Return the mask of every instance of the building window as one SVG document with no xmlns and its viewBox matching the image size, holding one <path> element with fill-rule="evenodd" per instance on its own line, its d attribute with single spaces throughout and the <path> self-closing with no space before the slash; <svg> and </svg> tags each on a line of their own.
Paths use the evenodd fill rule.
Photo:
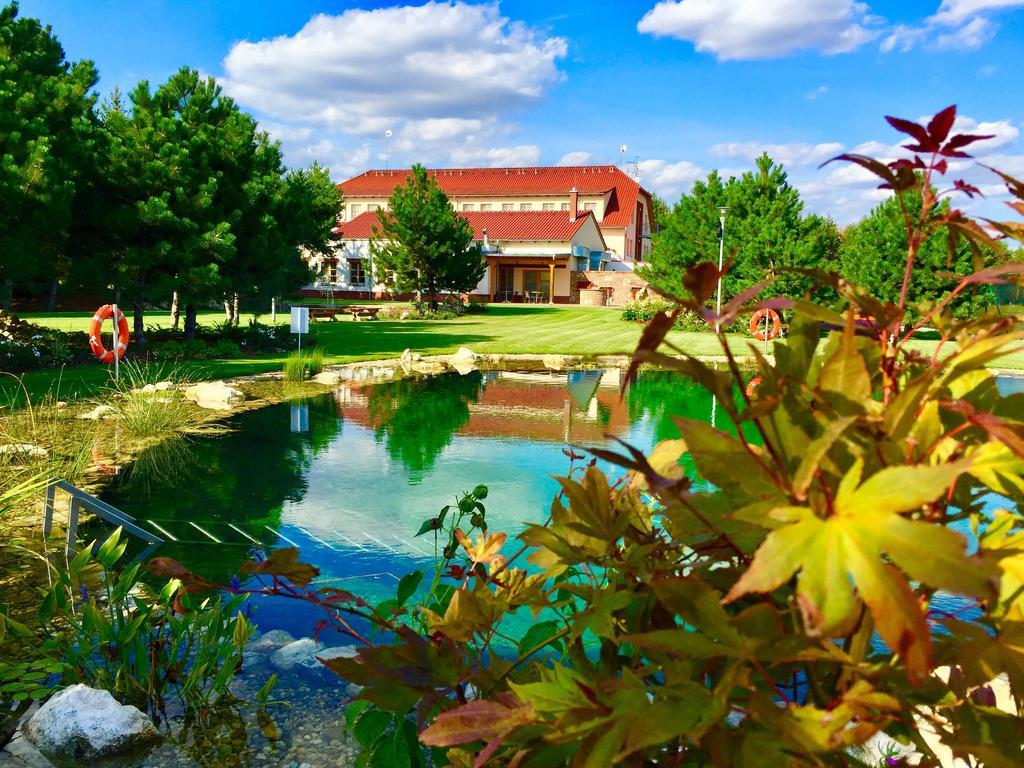
<svg viewBox="0 0 1024 768">
<path fill-rule="evenodd" d="M 564 202 L 560 204 L 560 210 L 564 211 L 568 211 L 569 209 L 569 204 L 568 202 Z"/>
<path fill-rule="evenodd" d="M 464 203 L 462 207 L 463 212 L 464 211 L 473 211 L 476 209 L 475 208 L 474 204 L 468 203 Z"/>
<path fill-rule="evenodd" d="M 358 204 L 353 204 L 350 206 L 351 218 L 355 218 L 362 213 L 362 205 Z"/>
<path fill-rule="evenodd" d="M 348 259 L 349 273 L 349 281 L 350 285 L 364 285 L 366 281 L 366 277 L 364 267 L 361 259 Z"/>
<path fill-rule="evenodd" d="M 514 203 L 502 203 L 501 208 L 502 212 L 509 212 L 514 210 Z"/>
<path fill-rule="evenodd" d="M 532 204 L 530 203 L 520 203 L 519 210 L 522 211 L 531 211 L 532 209 Z"/>
<path fill-rule="evenodd" d="M 596 211 L 597 203 L 595 202 L 585 202 L 583 205 L 583 210 L 588 211 Z"/>
<path fill-rule="evenodd" d="M 542 210 L 545 211 L 554 211 L 555 209 L 555 204 L 553 203 L 543 203 L 542 206 Z"/>
<path fill-rule="evenodd" d="M 331 261 L 326 264 L 325 275 L 325 279 L 326 283 L 333 285 L 338 283 L 338 270 L 336 261 Z"/>
<path fill-rule="evenodd" d="M 480 206 L 480 211 L 483 212 L 491 211 L 492 209 L 492 205 L 488 203 L 481 203 Z"/>
<path fill-rule="evenodd" d="M 374 212 L 379 210 L 380 206 L 377 204 L 369 204 L 367 208 L 368 211 Z"/>
</svg>

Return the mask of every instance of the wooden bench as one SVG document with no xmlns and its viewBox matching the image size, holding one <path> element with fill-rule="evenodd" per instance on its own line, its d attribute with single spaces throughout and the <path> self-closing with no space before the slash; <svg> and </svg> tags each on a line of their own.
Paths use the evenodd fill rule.
<svg viewBox="0 0 1024 768">
<path fill-rule="evenodd" d="M 310 319 L 315 321 L 316 320 L 329 319 L 333 321 L 337 319 L 337 314 L 346 312 L 344 308 L 326 307 L 309 307 L 309 313 Z"/>
<path fill-rule="evenodd" d="M 354 305 L 347 307 L 346 311 L 351 314 L 354 320 L 371 319 L 375 318 L 382 307 L 376 306 L 358 306 Z"/>
</svg>

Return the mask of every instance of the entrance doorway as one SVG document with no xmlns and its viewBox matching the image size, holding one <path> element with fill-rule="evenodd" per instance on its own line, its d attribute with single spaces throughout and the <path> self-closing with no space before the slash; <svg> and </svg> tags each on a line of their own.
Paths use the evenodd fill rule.
<svg viewBox="0 0 1024 768">
<path fill-rule="evenodd" d="M 540 303 L 546 303 L 550 300 L 551 294 L 550 271 L 546 269 L 544 270 L 524 270 L 523 275 L 523 279 L 524 297 L 527 302 Z"/>
<path fill-rule="evenodd" d="M 500 266 L 498 272 L 497 278 L 496 297 L 498 301 L 509 302 L 513 300 L 514 294 L 514 267 Z"/>
</svg>

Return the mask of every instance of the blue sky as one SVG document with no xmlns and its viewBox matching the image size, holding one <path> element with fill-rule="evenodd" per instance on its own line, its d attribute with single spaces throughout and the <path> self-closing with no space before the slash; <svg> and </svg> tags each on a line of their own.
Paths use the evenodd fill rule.
<svg viewBox="0 0 1024 768">
<path fill-rule="evenodd" d="M 619 145 L 645 185 L 672 200 L 713 167 L 737 174 L 765 147 L 785 164 L 810 208 L 848 223 L 877 203 L 880 193 L 856 169 L 815 167 L 837 151 L 863 149 L 891 159 L 899 139 L 883 122 L 884 113 L 917 118 L 956 102 L 964 129 L 997 134 L 978 153 L 1008 171 L 1024 176 L 1024 101 L 1016 77 L 1024 36 L 1024 0 L 683 0 L 509 1 L 494 3 L 271 2 L 224 0 L 22 0 L 21 12 L 51 23 L 72 59 L 91 58 L 98 65 L 104 95 L 115 84 L 127 91 L 143 77 L 156 84 L 184 64 L 214 76 L 282 142 L 291 165 L 323 161 L 338 179 L 384 164 L 387 128 L 390 165 L 517 165 L 621 161 Z M 993 196 L 980 209 L 996 212 L 999 188 L 973 165 L 960 170 Z"/>
</svg>

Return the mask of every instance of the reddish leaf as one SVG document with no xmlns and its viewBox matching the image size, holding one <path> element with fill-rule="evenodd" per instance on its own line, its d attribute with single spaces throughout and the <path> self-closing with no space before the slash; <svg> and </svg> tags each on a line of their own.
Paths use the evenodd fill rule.
<svg viewBox="0 0 1024 768">
<path fill-rule="evenodd" d="M 993 135 L 981 135 L 959 134 L 952 137 L 940 150 L 940 154 L 946 157 L 968 157 L 969 155 L 960 151 L 964 147 L 978 141 L 990 139 L 994 137 Z"/>
<path fill-rule="evenodd" d="M 952 105 L 936 114 L 929 123 L 927 128 L 928 134 L 933 142 L 938 145 L 945 141 L 955 121 L 956 113 L 956 106 Z"/>
<path fill-rule="evenodd" d="M 989 166 L 983 165 L 984 167 L 1001 177 L 1006 184 L 1010 194 L 1020 199 L 1024 200 L 1024 182 L 1021 181 L 1003 172 Z"/>
<path fill-rule="evenodd" d="M 677 308 L 672 312 L 668 314 L 659 311 L 652 320 L 647 323 L 642 334 L 622 385 L 621 393 L 625 394 L 626 386 L 634 380 L 640 365 L 643 361 L 641 353 L 657 350 L 661 345 L 665 337 L 672 328 L 682 308 Z"/>
<path fill-rule="evenodd" d="M 721 273 L 713 262 L 704 262 L 686 270 L 683 280 L 684 287 L 692 294 L 696 302 L 703 304 L 712 294 L 716 288 L 719 279 L 729 268 L 725 265 Z"/>
<path fill-rule="evenodd" d="M 859 165 L 878 177 L 884 181 L 886 186 L 896 188 L 899 183 L 897 176 L 891 168 L 884 163 L 869 156 L 852 153 L 845 153 L 836 156 L 822 163 L 820 169 L 833 162 L 840 161 L 850 162 Z"/>
<path fill-rule="evenodd" d="M 516 729 L 531 723 L 537 718 L 532 704 L 515 701 L 510 706 L 496 700 L 475 700 L 438 715 L 427 729 L 420 734 L 420 742 L 428 746 L 445 747 L 471 743 L 477 741 L 491 742 L 504 736 Z"/>
<path fill-rule="evenodd" d="M 274 550 L 264 561 L 250 561 L 243 564 L 240 570 L 246 574 L 258 574 L 284 578 L 300 586 L 305 586 L 319 574 L 319 570 L 313 566 L 298 561 L 299 551 L 293 547 Z"/>
<path fill-rule="evenodd" d="M 913 138 L 923 147 L 927 147 L 934 144 L 937 150 L 937 143 L 931 137 L 928 130 L 924 127 L 914 122 L 903 119 L 890 116 L 886 116 L 886 120 L 892 127 L 901 132 L 908 134 Z M 936 151 L 933 149 L 926 149 L 922 151 Z"/>
<path fill-rule="evenodd" d="M 956 180 L 953 186 L 956 190 L 964 193 L 968 195 L 972 199 L 975 195 L 979 196 L 983 196 L 979 188 L 973 185 L 965 183 L 963 180 Z"/>
<path fill-rule="evenodd" d="M 219 589 L 220 585 L 190 571 L 171 557 L 156 557 L 149 561 L 148 570 L 158 577 L 170 579 L 178 579 L 187 587 L 192 587 L 191 591 L 198 589 Z"/>
</svg>

